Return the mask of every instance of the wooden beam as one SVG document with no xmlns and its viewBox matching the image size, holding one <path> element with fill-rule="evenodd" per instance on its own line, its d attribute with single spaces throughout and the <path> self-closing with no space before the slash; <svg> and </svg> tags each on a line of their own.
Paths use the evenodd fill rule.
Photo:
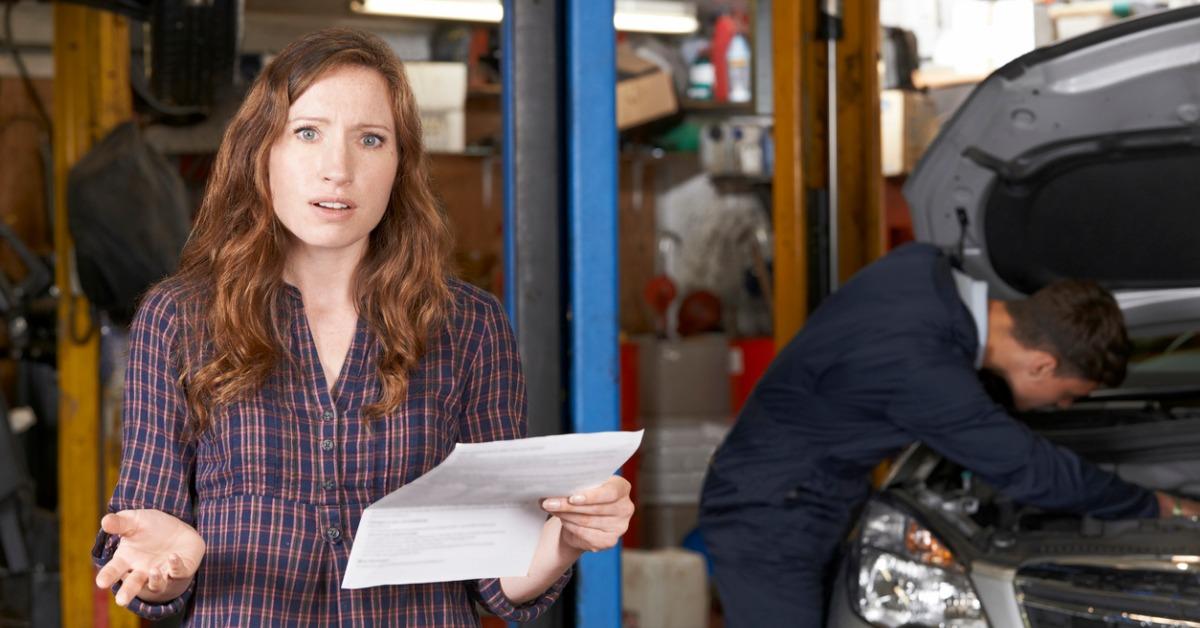
<svg viewBox="0 0 1200 628">
<path fill-rule="evenodd" d="M 774 335 L 778 347 L 786 343 L 803 325 L 809 310 L 810 236 L 809 232 L 810 190 L 826 189 L 830 186 L 827 149 L 828 101 L 827 43 L 818 37 L 818 2 L 798 0 L 794 2 L 773 1 L 775 140 L 775 160 L 773 221 L 775 230 Z M 885 248 L 882 209 L 882 180 L 879 149 L 878 0 L 844 0 L 843 36 L 837 43 L 838 75 L 838 164 L 837 199 L 839 284 L 881 254 Z"/>
<path fill-rule="evenodd" d="M 810 47 L 805 45 L 801 2 L 775 0 L 772 5 L 775 160 L 773 188 L 774 272 L 773 326 L 776 345 L 781 348 L 801 327 L 807 314 L 807 251 L 804 195 L 806 178 L 804 170 L 804 103 L 805 53 Z"/>
<path fill-rule="evenodd" d="M 131 117 L 128 29 L 125 19 L 111 13 L 64 3 L 54 4 L 54 149 L 55 219 L 56 283 L 60 296 L 58 313 L 59 423 L 59 492 L 61 595 L 63 626 L 138 626 L 137 617 L 111 603 L 111 595 L 96 590 L 90 550 L 105 501 L 115 482 L 119 457 L 119 431 L 115 425 L 103 426 L 100 419 L 99 335 L 86 298 L 79 292 L 74 275 L 74 245 L 68 228 L 67 181 L 70 169 L 109 129 Z"/>
<path fill-rule="evenodd" d="M 843 283 L 859 270 L 883 254 L 885 233 L 883 216 L 880 135 L 880 88 L 878 66 L 879 40 L 879 13 L 878 0 L 846 0 L 844 4 L 844 35 L 838 46 L 838 114 L 839 261 L 839 282 Z"/>
</svg>

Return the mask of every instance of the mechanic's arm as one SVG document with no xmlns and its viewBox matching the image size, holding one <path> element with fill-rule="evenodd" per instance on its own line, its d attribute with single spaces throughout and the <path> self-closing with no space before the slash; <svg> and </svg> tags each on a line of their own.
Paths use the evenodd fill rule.
<svg viewBox="0 0 1200 628">
<path fill-rule="evenodd" d="M 1160 516 L 1163 518 L 1176 517 L 1195 517 L 1200 516 L 1200 502 L 1193 500 L 1179 497 L 1160 491 L 1156 491 L 1155 495 L 1158 501 Z"/>
<path fill-rule="evenodd" d="M 1160 501 L 1153 492 L 1131 484 L 1083 460 L 1075 453 L 1051 443 L 1009 415 L 987 395 L 970 364 L 948 361 L 942 363 L 913 365 L 908 381 L 888 408 L 889 419 L 913 436 L 954 462 L 978 474 L 1015 500 L 1051 510 L 1085 512 L 1102 519 L 1153 518 L 1160 516 Z"/>
</svg>

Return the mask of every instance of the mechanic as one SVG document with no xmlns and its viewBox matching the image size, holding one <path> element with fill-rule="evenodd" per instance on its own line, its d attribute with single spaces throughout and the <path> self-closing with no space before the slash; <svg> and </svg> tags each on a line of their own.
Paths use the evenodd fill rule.
<svg viewBox="0 0 1200 628">
<path fill-rule="evenodd" d="M 1131 348 L 1120 311 L 1112 295 L 1091 281 L 1061 280 L 1022 301 L 988 300 L 986 284 L 957 271 L 939 248 L 921 243 L 900 247 L 862 271 L 822 304 L 773 362 L 746 403 L 732 431 L 715 454 L 704 483 L 700 521 L 728 626 L 822 626 L 836 554 L 869 490 L 868 475 L 877 464 L 918 440 L 981 477 L 1015 500 L 1049 510 L 1085 513 L 1101 519 L 1146 518 L 1200 514 L 1200 504 L 1131 485 L 1036 435 L 989 396 L 979 378 L 980 368 L 1004 379 L 1018 411 L 1049 406 L 1064 408 L 1101 386 L 1115 387 L 1123 381 Z"/>
</svg>

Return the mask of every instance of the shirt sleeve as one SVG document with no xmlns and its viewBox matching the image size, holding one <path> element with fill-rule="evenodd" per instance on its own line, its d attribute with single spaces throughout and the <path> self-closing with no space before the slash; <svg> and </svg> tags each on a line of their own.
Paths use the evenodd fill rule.
<svg viewBox="0 0 1200 628">
<path fill-rule="evenodd" d="M 120 476 L 108 507 L 108 513 L 131 509 L 156 509 L 170 514 L 191 525 L 195 525 L 192 496 L 194 446 L 186 436 L 187 406 L 179 384 L 176 363 L 176 306 L 169 294 L 156 288 L 144 300 L 130 329 L 128 358 L 122 415 L 122 462 Z M 183 610 L 190 600 L 195 582 L 180 597 L 162 603 L 149 603 L 135 597 L 127 607 L 137 615 L 152 619 L 167 617 Z M 102 566 L 110 560 L 121 539 L 100 530 L 91 554 L 97 566 Z M 114 592 L 121 586 L 119 581 L 113 588 Z"/>
<path fill-rule="evenodd" d="M 914 437 L 952 461 L 976 473 L 1015 500 L 1050 510 L 1084 512 L 1101 519 L 1150 518 L 1158 516 L 1158 505 L 1153 493 L 1123 480 L 1090 464 L 1071 451 L 1055 445 L 1014 418 L 988 397 L 973 369 L 961 364 L 913 365 L 906 382 L 887 409 L 891 420 Z"/>
<path fill-rule="evenodd" d="M 466 397 L 461 437 L 468 442 L 482 442 L 520 438 L 526 435 L 526 400 L 525 385 L 514 335 L 501 305 L 487 294 L 476 324 L 471 326 L 472 331 L 468 349 L 473 356 L 467 375 Z M 527 603 L 517 606 L 502 592 L 499 579 L 485 579 L 467 583 L 471 596 L 490 612 L 507 621 L 525 622 L 535 619 L 553 605 L 570 579 L 573 569 L 568 569 L 547 591 Z"/>
<path fill-rule="evenodd" d="M 572 577 L 573 569 L 568 569 L 547 591 L 537 598 L 521 605 L 514 605 L 503 591 L 499 579 L 483 579 L 475 582 L 470 591 L 472 597 L 487 610 L 505 621 L 522 623 L 534 620 L 552 606 Z"/>
</svg>

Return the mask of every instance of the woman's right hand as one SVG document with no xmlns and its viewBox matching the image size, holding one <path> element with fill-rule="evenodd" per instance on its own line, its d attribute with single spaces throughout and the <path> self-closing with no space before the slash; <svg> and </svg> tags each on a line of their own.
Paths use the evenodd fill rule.
<svg viewBox="0 0 1200 628">
<path fill-rule="evenodd" d="M 96 578 L 97 587 L 110 588 L 116 581 L 124 581 L 115 598 L 118 605 L 127 606 L 135 596 L 147 602 L 163 602 L 179 596 L 186 590 L 199 566 L 206 549 L 205 542 L 195 529 L 172 515 L 153 509 L 137 509 L 108 514 L 100 521 L 103 532 L 120 536 L 120 542 L 110 561 L 100 570 Z"/>
</svg>

